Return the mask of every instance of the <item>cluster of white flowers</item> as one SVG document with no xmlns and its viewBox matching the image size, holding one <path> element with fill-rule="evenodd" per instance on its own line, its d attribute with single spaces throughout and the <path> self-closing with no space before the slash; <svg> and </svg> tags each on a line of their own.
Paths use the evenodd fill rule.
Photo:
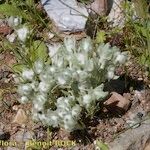
<svg viewBox="0 0 150 150">
<path fill-rule="evenodd" d="M 18 90 L 21 96 L 20 102 L 24 103 L 32 101 L 33 105 L 33 119 L 42 121 L 44 124 L 49 125 L 55 127 L 62 127 L 69 131 L 81 128 L 81 124 L 79 123 L 82 119 L 83 110 L 86 110 L 87 112 L 91 111 L 91 107 L 95 107 L 98 102 L 106 97 L 108 93 L 103 91 L 103 83 L 107 80 L 117 78 L 114 74 L 115 67 L 119 64 L 124 62 L 126 58 L 125 53 L 121 53 L 118 48 L 115 47 L 111 48 L 109 44 L 99 45 L 94 47 L 92 42 L 90 38 L 83 39 L 80 43 L 76 43 L 75 39 L 70 38 L 65 40 L 63 45 L 59 46 L 53 53 L 53 49 L 49 49 L 49 54 L 51 58 L 51 65 L 45 64 L 41 60 L 37 60 L 34 64 L 32 68 L 24 69 L 21 75 L 22 79 L 20 80 L 20 84 Z"/>
<path fill-rule="evenodd" d="M 29 33 L 29 28 L 25 25 L 21 25 L 22 21 L 22 18 L 18 17 L 10 16 L 7 20 L 9 26 L 12 27 L 15 31 L 15 32 L 9 35 L 7 35 L 7 39 L 11 42 L 15 42 L 14 41 L 16 38 L 17 36 L 18 38 L 21 42 L 25 42 L 28 37 Z"/>
</svg>

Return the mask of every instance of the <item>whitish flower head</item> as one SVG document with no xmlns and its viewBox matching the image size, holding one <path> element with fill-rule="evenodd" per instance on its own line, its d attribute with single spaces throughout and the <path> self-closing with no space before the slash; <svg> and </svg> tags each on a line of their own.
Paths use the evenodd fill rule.
<svg viewBox="0 0 150 150">
<path fill-rule="evenodd" d="M 71 71 L 66 69 L 65 71 L 61 71 L 63 72 L 57 76 L 57 78 L 58 84 L 63 85 L 64 85 L 70 82 L 72 78 L 72 72 Z"/>
<path fill-rule="evenodd" d="M 27 103 L 29 100 L 26 96 L 22 96 L 19 101 L 23 104 Z"/>
<path fill-rule="evenodd" d="M 66 105 L 69 105 L 71 100 L 70 98 L 66 97 L 67 98 L 63 98 L 65 99 L 63 100 Z"/>
<path fill-rule="evenodd" d="M 110 70 L 109 72 L 108 70 L 107 76 L 108 80 L 113 79 L 114 75 L 114 71 Z"/>
<path fill-rule="evenodd" d="M 18 90 L 19 94 L 23 95 L 27 95 L 27 96 L 32 92 L 32 88 L 30 84 L 28 82 L 27 84 L 19 85 Z"/>
<path fill-rule="evenodd" d="M 85 81 L 86 82 L 82 81 L 84 82 L 80 82 L 78 83 L 78 87 L 80 91 L 80 92 L 87 91 L 87 88 L 88 90 L 91 86 L 91 84 Z"/>
<path fill-rule="evenodd" d="M 80 86 L 78 87 L 80 91 L 85 91 L 86 87 L 87 86 L 80 84 L 82 85 L 78 85 Z"/>
<path fill-rule="evenodd" d="M 48 92 L 50 88 L 50 84 L 47 82 L 40 82 L 39 85 L 38 89 L 40 93 L 41 92 Z"/>
<path fill-rule="evenodd" d="M 44 65 L 42 61 L 39 60 L 35 62 L 34 65 L 34 69 L 35 73 L 39 74 L 43 71 L 44 67 Z"/>
<path fill-rule="evenodd" d="M 60 75 L 60 77 L 59 75 L 57 79 L 58 83 L 58 84 L 63 85 L 64 85 L 68 82 L 67 81 L 65 77 Z"/>
<path fill-rule="evenodd" d="M 72 73 L 72 78 L 76 80 L 78 80 L 79 76 L 77 72 L 75 71 L 73 72 Z"/>
<path fill-rule="evenodd" d="M 65 76 L 71 76 L 72 74 L 71 70 L 67 69 L 63 72 L 64 77 Z"/>
<path fill-rule="evenodd" d="M 59 117 L 56 115 L 55 115 L 51 116 L 51 118 L 53 127 L 58 127 L 59 123 L 58 120 L 59 122 Z"/>
<path fill-rule="evenodd" d="M 78 53 L 77 55 L 77 59 L 79 62 L 79 64 L 84 65 L 86 63 L 87 59 L 87 58 L 86 54 L 82 53 Z"/>
<path fill-rule="evenodd" d="M 109 67 L 108 69 L 107 76 L 108 80 L 113 79 L 115 75 L 114 76 L 115 68 L 116 67 Z"/>
<path fill-rule="evenodd" d="M 93 92 L 93 94 L 97 100 L 100 99 L 105 98 L 108 94 L 108 92 L 104 92 L 103 89 L 104 85 L 102 83 L 101 85 L 95 88 Z"/>
<path fill-rule="evenodd" d="M 108 44 L 103 45 L 105 44 L 99 45 L 99 46 L 97 50 L 98 50 L 98 54 L 100 55 L 100 59 L 103 60 L 110 60 L 112 57 L 113 52 L 112 49 L 111 49 L 109 44 L 107 43 Z"/>
<path fill-rule="evenodd" d="M 67 108 L 62 109 L 64 108 L 57 108 L 57 110 L 56 110 L 58 115 L 60 118 L 64 118 L 65 115 L 67 115 L 69 110 L 66 110 Z"/>
<path fill-rule="evenodd" d="M 47 119 L 47 118 L 45 114 L 39 114 L 39 120 L 43 121 L 44 123 Z"/>
<path fill-rule="evenodd" d="M 63 119 L 64 123 L 64 128 L 69 131 L 73 131 L 71 130 L 75 129 L 75 127 L 77 123 L 76 119 L 75 121 L 72 115 L 68 114 L 69 115 L 65 115 Z"/>
<path fill-rule="evenodd" d="M 71 112 L 73 117 L 79 117 L 79 116 L 81 112 L 81 107 L 80 106 L 76 104 L 72 109 L 72 111 Z"/>
<path fill-rule="evenodd" d="M 82 51 L 83 50 L 86 52 L 88 52 L 92 50 L 92 43 L 91 38 L 86 38 L 84 39 L 83 39 L 80 45 Z"/>
<path fill-rule="evenodd" d="M 75 120 L 74 120 L 72 115 L 70 114 L 66 114 L 68 115 L 65 115 L 63 119 L 64 123 L 65 124 L 70 125 L 74 125 L 75 124 Z"/>
<path fill-rule="evenodd" d="M 39 121 L 39 114 L 37 112 L 33 111 L 32 112 L 32 119 L 36 121 Z"/>
<path fill-rule="evenodd" d="M 38 91 L 39 82 L 38 81 L 34 81 L 34 79 L 31 84 L 30 84 L 33 90 L 36 92 Z"/>
<path fill-rule="evenodd" d="M 45 103 L 47 100 L 46 96 L 44 95 L 37 94 L 34 98 L 33 101 L 33 106 L 34 110 L 39 111 L 43 111 L 44 107 L 43 107 Z"/>
<path fill-rule="evenodd" d="M 120 53 L 118 56 L 117 56 L 115 61 L 121 63 L 119 64 L 124 64 L 127 58 L 125 55 Z"/>
<path fill-rule="evenodd" d="M 87 94 L 83 96 L 83 102 L 82 100 L 83 105 L 89 105 L 91 103 L 92 99 L 92 97 L 88 94 Z"/>
<path fill-rule="evenodd" d="M 49 120 L 48 118 L 48 124 L 53 126 L 54 127 L 58 127 L 59 125 L 60 120 L 58 114 L 54 111 L 49 111 L 48 116 Z"/>
<path fill-rule="evenodd" d="M 18 17 L 14 17 L 12 16 L 8 18 L 8 25 L 11 27 L 18 26 L 20 23 L 21 25 L 22 19 Z"/>
<path fill-rule="evenodd" d="M 94 64 L 93 60 L 90 60 L 86 61 L 85 67 L 85 71 L 89 71 L 89 72 L 93 70 L 94 68 Z"/>
<path fill-rule="evenodd" d="M 21 29 L 16 30 L 19 40 L 23 41 L 21 42 L 25 42 L 25 41 L 29 32 L 28 28 L 24 26 L 25 27 L 19 28 Z"/>
<path fill-rule="evenodd" d="M 48 73 L 53 74 L 54 74 L 57 70 L 56 66 L 48 66 L 47 71 Z"/>
<path fill-rule="evenodd" d="M 60 57 L 56 63 L 54 64 L 58 66 L 57 67 L 61 68 L 65 66 L 66 66 L 65 63 L 65 62 L 64 58 Z"/>
<path fill-rule="evenodd" d="M 48 46 L 49 54 L 50 57 L 52 58 L 56 57 L 54 56 L 58 54 L 57 53 L 61 46 L 62 45 L 58 43 L 56 44 L 50 45 L 46 45 Z"/>
<path fill-rule="evenodd" d="M 63 126 L 65 130 L 69 131 L 70 132 L 71 132 L 76 129 L 76 124 L 71 125 L 69 124 L 64 124 Z"/>
<path fill-rule="evenodd" d="M 104 45 L 100 45 L 97 50 L 97 51 L 99 55 L 99 59 L 98 62 L 99 60 L 98 64 L 99 64 L 101 69 L 104 69 L 106 62 L 111 60 L 113 55 L 113 49 L 111 49 L 109 44 L 108 43 Z"/>
<path fill-rule="evenodd" d="M 86 80 L 86 79 L 89 75 L 86 71 L 78 70 L 77 71 L 77 72 L 79 76 L 79 81 L 81 82 Z"/>
<path fill-rule="evenodd" d="M 44 107 L 43 109 L 43 104 L 39 104 L 38 102 L 34 101 L 33 100 L 33 105 L 34 103 L 33 108 L 38 112 L 39 111 L 43 111 Z"/>
<path fill-rule="evenodd" d="M 34 76 L 34 73 L 32 69 L 26 69 L 22 72 L 22 76 L 24 80 L 27 80 L 32 81 Z"/>
<path fill-rule="evenodd" d="M 34 102 L 40 104 L 38 105 L 43 104 L 47 101 L 47 99 L 46 95 L 42 94 L 37 94 L 37 95 L 34 100 Z"/>
<path fill-rule="evenodd" d="M 75 38 L 65 38 L 64 41 L 65 47 L 68 53 L 69 52 L 70 54 L 70 52 L 74 52 L 72 51 L 76 49 L 76 42 Z"/>
<path fill-rule="evenodd" d="M 70 99 L 66 97 L 67 98 L 61 97 L 57 99 L 57 108 L 60 108 L 65 110 L 69 110 L 70 104 Z"/>
<path fill-rule="evenodd" d="M 59 97 L 57 100 L 57 105 L 61 105 L 60 104 L 64 99 L 64 97 Z"/>
<path fill-rule="evenodd" d="M 46 82 L 49 83 L 54 80 L 52 75 L 48 73 L 50 72 L 46 71 L 44 72 L 42 72 L 39 76 L 39 77 L 42 82 Z"/>
</svg>

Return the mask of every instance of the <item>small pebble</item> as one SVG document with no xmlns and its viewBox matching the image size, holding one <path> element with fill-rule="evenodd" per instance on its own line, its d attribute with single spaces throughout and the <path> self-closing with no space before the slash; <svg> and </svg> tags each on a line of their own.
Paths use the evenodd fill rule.
<svg viewBox="0 0 150 150">
<path fill-rule="evenodd" d="M 27 117 L 25 111 L 23 109 L 19 109 L 13 121 L 13 123 L 16 123 L 22 125 L 26 123 L 27 119 Z"/>
<path fill-rule="evenodd" d="M 16 111 L 18 110 L 18 106 L 16 105 L 15 105 L 11 108 Z"/>
</svg>

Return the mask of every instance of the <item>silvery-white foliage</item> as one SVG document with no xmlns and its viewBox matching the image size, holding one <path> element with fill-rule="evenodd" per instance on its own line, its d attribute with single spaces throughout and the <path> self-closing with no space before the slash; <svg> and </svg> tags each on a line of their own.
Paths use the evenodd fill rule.
<svg viewBox="0 0 150 150">
<path fill-rule="evenodd" d="M 56 50 L 54 47 L 54 53 L 51 46 L 50 49 L 51 64 L 44 64 L 41 60 L 34 63 L 33 68 L 31 68 L 24 70 L 21 75 L 24 80 L 20 80 L 20 84 L 18 90 L 21 96 L 20 102 L 23 103 L 32 101 L 33 105 L 33 119 L 37 121 L 42 121 L 46 125 L 57 127 L 61 127 L 71 132 L 72 131 L 81 128 L 80 122 L 82 118 L 83 110 L 87 110 L 87 113 L 91 111 L 91 107 L 93 111 L 93 109 L 99 101 L 104 99 L 109 93 L 103 91 L 104 86 L 103 83 L 108 80 L 117 78 L 114 74 L 115 68 L 118 64 L 124 63 L 126 59 L 126 53 L 121 53 L 118 48 L 112 47 L 108 44 L 102 44 L 93 46 L 93 44 L 90 38 L 86 38 L 77 44 L 76 40 L 71 38 L 65 38 L 64 43 Z"/>
</svg>

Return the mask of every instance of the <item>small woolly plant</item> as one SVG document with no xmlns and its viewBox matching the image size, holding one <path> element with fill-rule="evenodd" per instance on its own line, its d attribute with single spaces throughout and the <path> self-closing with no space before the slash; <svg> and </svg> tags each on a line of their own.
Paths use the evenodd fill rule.
<svg viewBox="0 0 150 150">
<path fill-rule="evenodd" d="M 74 38 L 66 38 L 63 44 L 56 48 L 49 50 L 49 54 L 51 59 L 51 64 L 46 64 L 41 60 L 36 60 L 34 63 L 32 68 L 28 68 L 23 70 L 19 82 L 18 91 L 21 96 L 20 101 L 21 103 L 25 103 L 29 102 L 33 103 L 32 114 L 33 112 L 33 119 L 37 121 L 42 121 L 46 125 L 54 127 L 60 127 L 64 128 L 70 132 L 77 129 L 81 129 L 84 125 L 84 121 L 83 123 L 82 120 L 83 115 L 93 115 L 97 108 L 99 102 L 105 98 L 109 93 L 103 91 L 104 82 L 109 80 L 118 78 L 114 74 L 115 68 L 116 66 L 125 62 L 126 58 L 126 53 L 124 52 L 121 53 L 117 47 L 112 47 L 108 44 L 102 44 L 94 46 L 90 38 L 86 38 L 78 43 L 76 41 Z"/>
</svg>

